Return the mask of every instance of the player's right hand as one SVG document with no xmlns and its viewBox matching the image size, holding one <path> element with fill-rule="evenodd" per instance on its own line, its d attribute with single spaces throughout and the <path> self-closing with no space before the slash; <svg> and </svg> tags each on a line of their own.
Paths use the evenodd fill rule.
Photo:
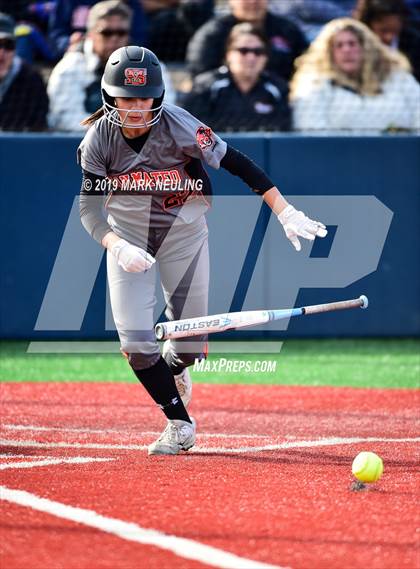
<svg viewBox="0 0 420 569">
<path fill-rule="evenodd" d="M 116 258 L 119 266 L 121 266 L 126 272 L 143 272 L 148 270 L 156 261 L 151 255 L 141 248 L 131 244 L 123 239 L 119 239 L 111 248 L 111 252 Z"/>
</svg>

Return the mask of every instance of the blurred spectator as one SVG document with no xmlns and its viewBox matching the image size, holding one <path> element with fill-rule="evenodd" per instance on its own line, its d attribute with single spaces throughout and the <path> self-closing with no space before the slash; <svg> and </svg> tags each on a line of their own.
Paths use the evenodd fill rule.
<svg viewBox="0 0 420 569">
<path fill-rule="evenodd" d="M 354 0 L 269 0 L 269 8 L 272 13 L 288 18 L 294 22 L 304 32 L 306 37 L 309 41 L 313 41 L 323 26 L 331 20 L 342 17 L 350 16 L 354 5 Z"/>
<path fill-rule="evenodd" d="M 410 22 L 417 31 L 420 31 L 420 0 L 406 0 L 406 4 L 408 9 Z"/>
<path fill-rule="evenodd" d="M 129 37 L 131 21 L 131 10 L 125 5 L 116 0 L 107 0 L 98 3 L 90 10 L 87 23 L 87 35 L 85 40 L 67 52 L 51 73 L 48 85 L 48 92 L 50 99 L 50 126 L 55 129 L 69 131 L 85 130 L 79 123 L 102 105 L 100 82 L 107 59 L 113 51 L 129 43 Z"/>
<path fill-rule="evenodd" d="M 358 131 L 362 133 L 384 131 L 400 131 L 420 130 L 420 86 L 409 72 L 409 64 L 405 57 L 398 52 L 385 46 L 374 33 L 362 23 L 352 19 L 345 18 L 332 21 L 326 25 L 309 49 L 297 62 L 297 71 L 291 83 L 291 95 L 294 117 L 294 127 L 298 130 L 333 131 L 347 130 Z"/>
<path fill-rule="evenodd" d="M 0 129 L 18 131 L 28 130 L 41 131 L 47 129 L 48 99 L 45 86 L 39 73 L 28 64 L 22 61 L 15 53 L 16 41 L 14 32 L 15 24 L 14 20 L 6 14 L 0 12 Z"/>
<path fill-rule="evenodd" d="M 15 23 L 19 21 L 27 13 L 28 7 L 31 1 L 32 0 L 0 0 L 0 12 L 6 13 L 14 19 Z"/>
<path fill-rule="evenodd" d="M 260 27 L 268 39 L 270 47 L 270 55 L 267 67 L 281 77 L 289 79 L 293 70 L 293 63 L 296 57 L 306 49 L 307 43 L 303 34 L 295 24 L 286 18 L 274 15 L 267 11 L 267 0 L 229 0 L 230 13 L 216 16 L 210 20 L 195 33 L 188 46 L 187 53 L 187 58 L 190 70 L 193 75 L 217 68 L 223 63 L 225 45 L 229 32 L 235 24 L 242 22 L 249 22 Z"/>
<path fill-rule="evenodd" d="M 56 5 L 52 12 L 49 25 L 49 35 L 56 59 L 59 59 L 69 47 L 71 48 L 82 40 L 86 31 L 89 11 L 91 7 L 97 3 L 97 0 L 56 0 Z M 132 10 L 131 31 L 130 35 L 134 44 L 143 45 L 146 43 L 146 29 L 147 25 L 142 5 L 142 0 L 120 0 L 120 3 L 127 5 Z"/>
<path fill-rule="evenodd" d="M 0 0 L 0 9 L 12 16 L 15 20 L 16 54 L 30 64 L 35 60 L 42 62 L 51 62 L 55 60 L 55 56 L 47 37 L 48 21 L 55 4 L 55 1 L 40 1 L 36 2 L 29 0 Z"/>
<path fill-rule="evenodd" d="M 89 12 L 87 26 L 88 32 L 85 40 L 76 47 L 68 51 L 51 73 L 48 85 L 48 91 L 51 110 L 49 119 L 51 127 L 56 130 L 73 131 L 80 131 L 86 129 L 79 123 L 102 106 L 101 79 L 106 62 L 112 52 L 119 48 L 129 44 L 129 34 L 131 22 L 131 11 L 128 7 L 117 0 L 105 0 L 94 5 Z M 165 99 L 171 102 L 175 100 L 175 95 L 171 90 L 171 84 L 169 79 L 165 77 L 166 85 Z"/>
<path fill-rule="evenodd" d="M 288 102 L 288 89 L 285 81 L 264 71 L 268 58 L 268 43 L 259 29 L 249 23 L 242 23 L 234 26 L 229 35 L 226 47 L 225 66 L 213 71 L 202 73 L 195 78 L 192 90 L 186 97 L 183 106 L 214 130 L 225 131 L 274 131 L 290 129 L 290 110 Z"/>
<path fill-rule="evenodd" d="M 359 0 L 354 12 L 354 17 L 367 25 L 374 33 L 378 35 L 382 42 L 392 48 L 397 49 L 404 53 L 409 60 L 411 64 L 414 76 L 420 81 L 420 32 L 410 25 L 408 19 L 408 10 L 405 4 L 404 0 Z"/>
<path fill-rule="evenodd" d="M 143 0 L 143 5 L 148 18 L 148 47 L 155 52 L 159 59 L 168 62 L 179 62 L 184 61 L 187 44 L 197 29 L 213 16 L 214 0 Z"/>
</svg>

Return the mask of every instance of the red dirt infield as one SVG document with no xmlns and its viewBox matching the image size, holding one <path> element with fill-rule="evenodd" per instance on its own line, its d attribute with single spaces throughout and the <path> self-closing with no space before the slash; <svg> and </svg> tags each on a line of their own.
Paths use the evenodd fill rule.
<svg viewBox="0 0 420 569">
<path fill-rule="evenodd" d="M 419 393 L 412 390 L 382 390 L 257 386 L 195 385 L 191 412 L 198 424 L 197 445 L 189 452 L 177 457 L 148 457 L 145 448 L 165 426 L 160 412 L 137 384 L 23 384 L 1 383 L 2 423 L 0 458 L 2 497 L 0 566 L 10 569 L 135 569 L 192 569 L 211 566 L 249 569 L 251 561 L 296 569 L 358 568 L 383 569 L 419 569 L 418 498 Z M 91 525 L 87 511 L 99 513 L 111 529 L 112 520 L 132 523 L 144 530 L 152 530 L 187 539 L 181 552 L 168 545 L 145 544 Z M 382 456 L 385 468 L 382 480 L 359 492 L 351 491 L 351 461 L 360 450 L 371 450 Z M 189 558 L 196 542 L 238 556 L 239 560 L 218 562 L 211 554 Z M 86 521 L 78 523 L 60 515 L 60 504 L 79 508 Z M 20 505 L 6 496 L 6 489 L 26 491 L 30 504 Z M 30 506 L 37 497 L 49 499 L 54 515 Z"/>
</svg>

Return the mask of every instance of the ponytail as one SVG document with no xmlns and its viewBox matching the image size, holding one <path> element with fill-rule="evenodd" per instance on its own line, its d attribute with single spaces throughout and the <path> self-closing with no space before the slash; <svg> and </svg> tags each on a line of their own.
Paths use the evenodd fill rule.
<svg viewBox="0 0 420 569">
<path fill-rule="evenodd" d="M 92 114 L 85 119 L 79 123 L 83 126 L 87 126 L 89 127 L 93 125 L 97 120 L 103 116 L 104 116 L 104 109 L 105 108 L 101 107 L 98 109 Z"/>
</svg>

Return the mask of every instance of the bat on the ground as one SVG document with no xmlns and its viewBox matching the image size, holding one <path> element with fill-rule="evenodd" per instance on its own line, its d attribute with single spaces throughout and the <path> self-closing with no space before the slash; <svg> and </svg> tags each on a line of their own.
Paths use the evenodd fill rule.
<svg viewBox="0 0 420 569">
<path fill-rule="evenodd" d="M 174 339 L 220 332 L 236 328 L 240 328 L 262 324 L 276 320 L 285 319 L 296 316 L 314 314 L 356 308 L 366 309 L 368 305 L 368 301 L 367 296 L 363 295 L 356 299 L 321 304 L 289 309 L 248 311 L 227 313 L 160 323 L 155 326 L 155 335 L 158 340 Z"/>
</svg>

